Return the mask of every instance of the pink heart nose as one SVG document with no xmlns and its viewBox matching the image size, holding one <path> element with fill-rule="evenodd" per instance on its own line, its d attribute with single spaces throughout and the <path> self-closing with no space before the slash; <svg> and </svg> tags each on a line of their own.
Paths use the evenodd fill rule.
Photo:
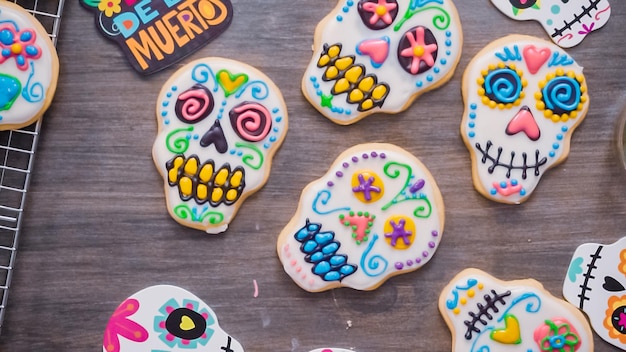
<svg viewBox="0 0 626 352">
<path fill-rule="evenodd" d="M 507 126 L 506 131 L 507 135 L 514 135 L 520 132 L 524 132 L 531 140 L 535 141 L 540 138 L 540 130 L 538 125 L 534 118 L 533 114 L 527 106 L 523 106 L 515 116 L 511 120 Z"/>
</svg>

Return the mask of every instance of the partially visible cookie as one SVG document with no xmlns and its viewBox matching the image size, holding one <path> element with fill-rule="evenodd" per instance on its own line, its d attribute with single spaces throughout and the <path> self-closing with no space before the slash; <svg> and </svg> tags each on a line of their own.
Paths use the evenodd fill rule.
<svg viewBox="0 0 626 352">
<path fill-rule="evenodd" d="M 224 232 L 245 199 L 263 186 L 268 178 L 273 157 L 285 137 L 288 126 L 287 108 L 278 87 L 262 72 L 246 64 L 233 60 L 213 57 L 196 60 L 182 67 L 164 84 L 157 101 L 158 134 L 153 147 L 153 158 L 157 168 L 163 178 L 168 211 L 173 218 L 182 225 L 214 233 Z"/>
<path fill-rule="evenodd" d="M 417 270 L 431 259 L 437 249 L 443 233 L 444 219 L 444 206 L 441 194 L 432 175 L 416 157 L 399 147 L 389 144 L 370 143 L 355 146 L 347 150 L 338 157 L 325 175 L 311 183 L 303 190 L 296 213 L 279 235 L 277 246 L 278 255 L 286 271 L 295 283 L 307 291 L 316 292 L 339 287 L 348 287 L 360 290 L 374 290 L 390 277 Z"/>
<path fill-rule="evenodd" d="M 522 35 L 510 35 L 490 43 L 471 60 L 463 76 L 462 89 L 465 108 L 461 124 L 461 135 L 470 153 L 473 183 L 477 191 L 489 199 L 503 203 L 516 204 L 526 201 L 531 195 L 546 171 L 564 161 L 569 154 L 571 135 L 586 116 L 589 106 L 589 95 L 583 70 L 568 53 L 554 44 L 534 37 Z"/>
<path fill-rule="evenodd" d="M 554 43 L 564 48 L 570 48 L 578 44 L 592 32 L 603 27 L 609 19 L 611 12 L 611 7 L 608 0 L 490 0 L 498 9 L 507 16 L 515 20 L 533 20 L 539 22 Z"/>
<path fill-rule="evenodd" d="M 585 317 L 574 307 L 549 293 L 540 283 L 532 279 L 502 281 L 478 269 L 465 269 L 451 280 L 443 290 L 439 298 L 439 309 L 452 334 L 452 352 L 483 351 L 517 351 L 521 352 L 534 351 L 563 351 L 594 352 L 593 335 Z"/>
<path fill-rule="evenodd" d="M 309 352 L 355 352 L 352 350 L 350 350 L 338 348 L 319 348 L 321 349 L 316 349 Z"/>
<path fill-rule="evenodd" d="M 48 108 L 52 101 L 56 89 L 59 70 L 59 63 L 56 50 L 47 32 L 37 19 L 23 8 L 8 1 L 1 1 L 0 6 L 0 130 L 16 129 L 29 125 L 39 119 Z"/>
<path fill-rule="evenodd" d="M 407 109 L 418 96 L 442 85 L 451 78 L 460 58 L 463 39 L 460 20 L 452 0 L 340 0 L 337 5 L 318 25 L 315 32 L 313 56 L 302 79 L 302 91 L 311 104 L 322 114 L 336 123 L 343 125 L 351 124 L 373 113 L 397 113 Z"/>
<path fill-rule="evenodd" d="M 614 243 L 607 245 L 592 243 L 587 243 L 578 247 L 573 255 L 563 286 L 563 294 L 566 300 L 586 313 L 595 332 L 604 340 L 622 350 L 626 350 L 626 236 Z"/>
<path fill-rule="evenodd" d="M 240 352 L 244 351 L 239 342 L 225 332 L 219 325 L 217 317 L 211 308 L 197 296 L 179 287 L 167 285 L 150 286 L 134 294 L 122 302 L 110 317 L 104 333 L 103 344 L 103 352 L 165 351 L 172 352 L 195 351 L 221 351 Z"/>
</svg>

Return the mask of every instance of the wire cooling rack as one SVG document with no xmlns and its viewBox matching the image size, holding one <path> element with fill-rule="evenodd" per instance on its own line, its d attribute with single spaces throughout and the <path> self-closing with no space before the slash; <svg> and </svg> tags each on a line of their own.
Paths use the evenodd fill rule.
<svg viewBox="0 0 626 352">
<path fill-rule="evenodd" d="M 41 120 L 29 126 L 18 130 L 0 132 L 0 330 L 3 325 L 8 294 L 15 262 L 25 200 L 30 181 L 30 177 L 39 134 L 41 126 Z M 56 46 L 64 0 L 7 0 L 21 6 L 34 15 L 43 25 Z"/>
</svg>

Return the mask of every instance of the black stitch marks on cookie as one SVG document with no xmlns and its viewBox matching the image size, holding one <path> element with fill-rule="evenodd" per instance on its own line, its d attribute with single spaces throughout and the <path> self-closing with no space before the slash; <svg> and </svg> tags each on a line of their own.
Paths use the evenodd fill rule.
<svg viewBox="0 0 626 352">
<path fill-rule="evenodd" d="M 500 311 L 496 304 L 506 305 L 504 298 L 511 295 L 511 291 L 507 291 L 501 294 L 492 289 L 491 292 L 492 295 L 487 294 L 483 297 L 486 304 L 477 303 L 478 313 L 470 312 L 468 314 L 472 319 L 471 321 L 467 320 L 464 321 L 465 326 L 467 326 L 467 330 L 464 336 L 468 340 L 472 340 L 472 332 L 480 333 L 480 329 L 475 326 L 479 322 L 485 326 L 489 323 L 484 319 L 493 320 L 493 316 L 489 312 L 491 309 L 493 313 L 497 313 Z"/>
</svg>

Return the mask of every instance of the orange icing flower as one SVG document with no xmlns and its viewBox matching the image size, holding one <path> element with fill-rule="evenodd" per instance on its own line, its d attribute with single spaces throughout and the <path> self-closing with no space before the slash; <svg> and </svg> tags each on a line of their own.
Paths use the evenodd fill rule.
<svg viewBox="0 0 626 352">
<path fill-rule="evenodd" d="M 623 344 L 626 344 L 626 295 L 620 297 L 616 296 L 609 297 L 608 308 L 605 313 L 606 317 L 603 322 L 604 327 L 608 330 L 610 338 L 617 339 Z"/>
<path fill-rule="evenodd" d="M 122 10 L 120 4 L 121 0 L 101 0 L 98 6 L 98 9 L 103 12 L 104 12 L 107 17 L 111 17 L 114 13 L 118 13 Z"/>
<path fill-rule="evenodd" d="M 625 249 L 620 252 L 620 262 L 618 266 L 618 270 L 625 275 L 626 275 L 626 249 Z"/>
</svg>

